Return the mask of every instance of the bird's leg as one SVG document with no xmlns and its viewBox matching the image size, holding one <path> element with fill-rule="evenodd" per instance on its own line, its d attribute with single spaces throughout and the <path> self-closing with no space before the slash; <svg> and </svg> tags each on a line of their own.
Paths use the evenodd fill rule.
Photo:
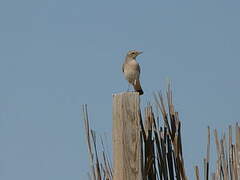
<svg viewBox="0 0 240 180">
<path fill-rule="evenodd" d="M 137 82 L 137 80 L 135 78 L 133 85 L 135 86 Z"/>
<path fill-rule="evenodd" d="M 136 92 L 134 88 L 135 84 L 136 86 L 137 80 L 134 80 L 133 85 L 133 92 Z"/>
</svg>

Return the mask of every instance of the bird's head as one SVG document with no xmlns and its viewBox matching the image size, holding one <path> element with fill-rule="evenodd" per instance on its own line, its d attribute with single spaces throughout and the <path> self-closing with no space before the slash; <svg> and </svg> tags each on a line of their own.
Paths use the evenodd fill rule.
<svg viewBox="0 0 240 180">
<path fill-rule="evenodd" d="M 135 59 L 138 55 L 142 53 L 141 51 L 132 50 L 127 53 L 127 57 Z"/>
</svg>

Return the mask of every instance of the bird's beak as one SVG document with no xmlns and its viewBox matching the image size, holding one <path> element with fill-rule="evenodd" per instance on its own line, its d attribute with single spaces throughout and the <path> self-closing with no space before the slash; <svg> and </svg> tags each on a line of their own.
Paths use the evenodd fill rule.
<svg viewBox="0 0 240 180">
<path fill-rule="evenodd" d="M 142 51 L 139 51 L 138 54 L 139 55 L 143 53 Z"/>
</svg>

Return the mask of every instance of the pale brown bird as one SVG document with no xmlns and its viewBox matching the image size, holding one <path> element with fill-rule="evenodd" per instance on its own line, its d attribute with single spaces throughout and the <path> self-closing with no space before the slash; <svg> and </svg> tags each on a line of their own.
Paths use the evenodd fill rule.
<svg viewBox="0 0 240 180">
<path fill-rule="evenodd" d="M 129 83 L 133 85 L 135 91 L 139 93 L 139 95 L 142 95 L 144 93 L 141 87 L 140 80 L 139 81 L 140 73 L 140 67 L 137 61 L 136 62 L 136 58 L 139 54 L 143 53 L 142 52 L 134 50 L 132 50 L 127 53 L 124 63 L 122 67 L 122 70 L 126 79 Z"/>
</svg>

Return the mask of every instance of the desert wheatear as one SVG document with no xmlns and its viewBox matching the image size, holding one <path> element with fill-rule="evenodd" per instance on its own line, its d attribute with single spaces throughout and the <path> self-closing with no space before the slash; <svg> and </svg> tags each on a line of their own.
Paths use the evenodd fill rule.
<svg viewBox="0 0 240 180">
<path fill-rule="evenodd" d="M 140 96 L 141 95 L 143 94 L 143 90 L 142 90 L 139 78 L 140 76 L 140 67 L 137 61 L 136 62 L 136 58 L 139 54 L 143 53 L 142 52 L 134 50 L 132 50 L 127 53 L 124 63 L 122 67 L 122 70 L 127 81 L 131 84 L 132 84 L 136 92 L 138 92 Z"/>
</svg>

